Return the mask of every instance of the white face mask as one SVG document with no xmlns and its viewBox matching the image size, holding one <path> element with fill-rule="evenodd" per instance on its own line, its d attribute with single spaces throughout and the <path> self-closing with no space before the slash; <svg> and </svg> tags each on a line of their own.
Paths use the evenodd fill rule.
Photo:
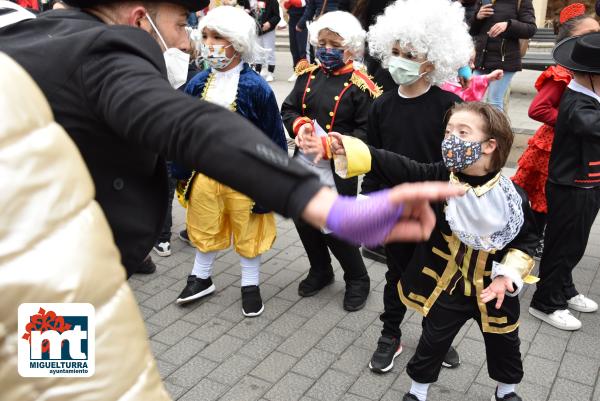
<svg viewBox="0 0 600 401">
<path fill-rule="evenodd" d="M 149 15 L 147 13 L 147 17 L 152 27 L 158 36 L 164 47 L 166 49 L 163 54 L 165 60 L 169 82 L 174 89 L 181 87 L 187 80 L 189 63 L 190 61 L 190 55 L 176 48 L 168 48 L 162 36 Z"/>
</svg>

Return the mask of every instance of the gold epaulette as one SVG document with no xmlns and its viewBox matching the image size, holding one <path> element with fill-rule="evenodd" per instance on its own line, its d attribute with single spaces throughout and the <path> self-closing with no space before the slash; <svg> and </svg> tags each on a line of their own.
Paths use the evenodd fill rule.
<svg viewBox="0 0 600 401">
<path fill-rule="evenodd" d="M 308 73 L 312 72 L 319 68 L 318 65 L 312 64 L 311 64 L 307 61 L 305 62 L 299 62 L 294 69 L 295 74 L 298 76 Z"/>
<path fill-rule="evenodd" d="M 353 84 L 362 90 L 369 93 L 373 98 L 377 98 L 383 93 L 381 87 L 376 84 L 364 69 L 354 71 L 350 79 Z"/>
<path fill-rule="evenodd" d="M 192 183 L 197 174 L 194 170 L 188 180 L 178 180 L 176 187 L 176 195 L 179 202 L 185 209 L 188 205 L 191 188 Z"/>
</svg>

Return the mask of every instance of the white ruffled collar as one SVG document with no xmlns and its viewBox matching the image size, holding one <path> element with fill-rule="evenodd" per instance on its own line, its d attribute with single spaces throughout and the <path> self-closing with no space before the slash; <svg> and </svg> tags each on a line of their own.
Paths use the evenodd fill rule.
<svg viewBox="0 0 600 401">
<path fill-rule="evenodd" d="M 445 216 L 450 228 L 460 241 L 476 250 L 491 251 L 503 249 L 507 245 L 518 235 L 524 222 L 524 215 L 522 207 L 522 199 L 511 180 L 499 174 L 483 185 L 475 187 L 462 183 L 467 186 L 467 193 L 459 198 L 453 198 L 447 201 Z M 457 176 L 451 175 L 451 182 L 459 182 Z"/>
</svg>

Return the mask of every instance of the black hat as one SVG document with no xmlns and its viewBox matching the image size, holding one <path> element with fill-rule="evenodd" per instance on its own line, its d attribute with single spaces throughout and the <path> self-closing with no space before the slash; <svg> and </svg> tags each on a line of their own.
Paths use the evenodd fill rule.
<svg viewBox="0 0 600 401">
<path fill-rule="evenodd" d="M 179 4 L 183 6 L 189 10 L 194 12 L 201 10 L 209 6 L 209 0 L 145 0 L 148 1 L 163 2 Z M 100 4 L 113 3 L 120 2 L 117 0 L 64 0 L 65 3 L 71 6 L 81 8 L 88 8 Z"/>
<path fill-rule="evenodd" d="M 600 74 L 600 32 L 595 32 L 581 36 L 568 38 L 558 43 L 553 51 L 553 58 L 558 64 L 572 71 L 594 73 Z"/>
</svg>

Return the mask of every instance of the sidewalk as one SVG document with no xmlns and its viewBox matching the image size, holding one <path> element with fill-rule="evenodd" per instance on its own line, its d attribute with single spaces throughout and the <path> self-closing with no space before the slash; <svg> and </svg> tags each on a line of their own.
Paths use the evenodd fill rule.
<svg viewBox="0 0 600 401">
<path fill-rule="evenodd" d="M 214 280 L 218 293 L 184 308 L 173 303 L 185 284 L 193 262 L 194 249 L 181 242 L 175 235 L 172 243 L 173 255 L 167 258 L 153 257 L 159 268 L 153 275 L 136 275 L 129 280 L 139 303 L 161 374 L 168 390 L 176 400 L 191 401 L 227 400 L 312 401 L 364 401 L 369 400 L 400 401 L 411 384 L 404 368 L 415 349 L 421 330 L 420 316 L 410 311 L 402 325 L 404 352 L 397 358 L 393 370 L 384 376 L 371 373 L 367 366 L 382 327 L 378 317 L 383 308 L 382 293 L 386 268 L 381 264 L 365 260 L 371 279 L 372 291 L 365 309 L 350 314 L 341 308 L 344 286 L 339 266 L 335 260 L 336 282 L 312 298 L 299 298 L 296 287 L 308 270 L 308 261 L 292 222 L 278 218 L 278 239 L 273 249 L 264 256 L 261 271 L 261 291 L 265 304 L 265 312 L 257 318 L 247 319 L 241 314 L 239 266 L 238 256 L 232 251 L 221 253 L 215 264 Z M 581 314 L 583 329 L 573 333 L 559 331 L 531 317 L 527 311 L 533 288 L 523 290 L 520 333 L 525 376 L 518 393 L 527 401 L 600 401 L 600 386 L 597 382 L 600 365 L 600 314 Z M 462 401 L 489 400 L 495 385 L 487 376 L 483 339 L 476 325 L 471 322 L 462 329 L 454 342 L 463 362 L 457 370 L 442 370 L 439 382 L 431 387 L 429 401 Z M 586 255 L 574 273 L 574 281 L 581 292 L 600 300 L 600 223 L 595 223 Z M 280 103 L 292 87 L 285 80 L 291 73 L 291 61 L 286 62 L 288 54 L 278 54 L 277 80 L 273 85 Z M 510 111 L 515 119 L 526 110 L 527 100 L 514 93 Z M 185 227 L 184 211 L 177 203 L 173 209 L 175 234 Z"/>
</svg>

